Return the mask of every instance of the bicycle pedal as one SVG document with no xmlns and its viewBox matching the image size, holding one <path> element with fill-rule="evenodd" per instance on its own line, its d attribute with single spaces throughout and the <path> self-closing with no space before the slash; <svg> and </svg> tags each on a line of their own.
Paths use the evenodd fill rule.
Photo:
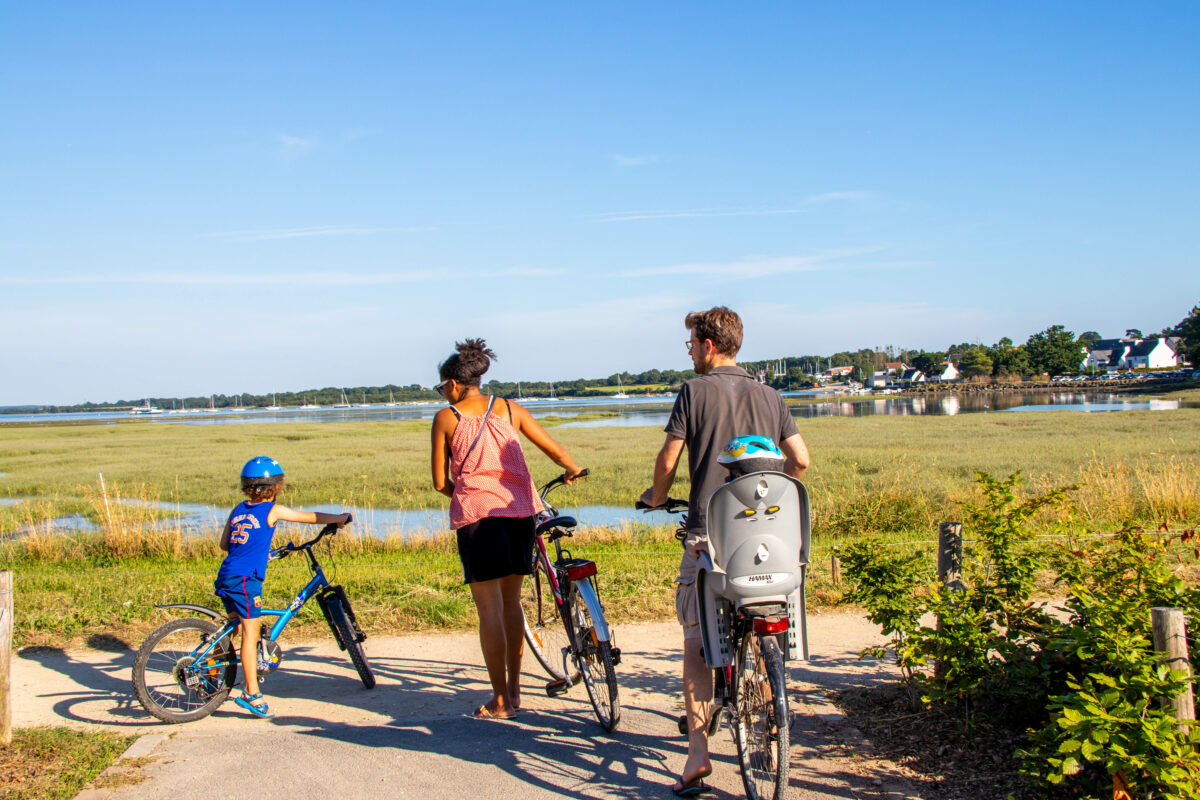
<svg viewBox="0 0 1200 800">
<path fill-rule="evenodd" d="M 563 695 L 571 688 L 571 684 L 566 680 L 558 680 L 547 683 L 545 688 L 547 696 L 551 697 L 555 697 Z"/>
<path fill-rule="evenodd" d="M 620 648 L 615 647 L 611 647 L 610 651 L 612 658 L 612 662 L 614 666 L 621 664 L 621 652 Z"/>
</svg>

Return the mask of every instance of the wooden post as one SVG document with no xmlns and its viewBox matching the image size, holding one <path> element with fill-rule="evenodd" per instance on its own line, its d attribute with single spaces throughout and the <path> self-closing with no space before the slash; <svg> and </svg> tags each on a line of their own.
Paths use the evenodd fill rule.
<svg viewBox="0 0 1200 800">
<path fill-rule="evenodd" d="M 13 618 L 13 573 L 9 570 L 0 570 L 0 745 L 9 745 L 12 739 L 11 722 L 11 688 L 10 665 Z"/>
<path fill-rule="evenodd" d="M 841 567 L 840 560 L 835 553 L 831 558 L 831 568 L 832 582 L 834 586 L 839 586 L 841 582 Z"/>
<path fill-rule="evenodd" d="M 939 526 L 938 543 L 938 580 L 953 592 L 961 592 L 963 588 L 961 580 L 962 568 L 962 547 L 961 524 L 956 522 L 940 522 Z M 940 676 L 944 674 L 945 666 L 940 660 L 934 663 L 935 675 Z M 937 628 L 940 632 L 943 622 L 940 617 L 937 621 Z"/>
<path fill-rule="evenodd" d="M 1163 662 L 1174 672 L 1182 672 L 1185 677 L 1191 678 L 1189 664 L 1184 615 L 1181 609 L 1157 607 L 1151 609 L 1153 636 L 1155 650 L 1164 654 Z M 1179 722 L 1180 731 L 1186 733 L 1191 722 L 1195 720 L 1192 688 L 1190 683 L 1185 689 L 1169 701 L 1174 715 Z"/>
<path fill-rule="evenodd" d="M 953 522 L 940 522 L 939 526 L 938 563 L 938 573 L 939 581 L 949 588 L 955 591 L 962 591 L 963 587 L 961 580 L 963 551 L 962 546 L 961 523 Z"/>
</svg>

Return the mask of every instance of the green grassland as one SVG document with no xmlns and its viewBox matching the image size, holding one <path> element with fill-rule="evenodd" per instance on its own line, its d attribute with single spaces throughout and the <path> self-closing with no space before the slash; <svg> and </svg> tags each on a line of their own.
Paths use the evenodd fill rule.
<svg viewBox="0 0 1200 800">
<path fill-rule="evenodd" d="M 163 618 L 151 604 L 170 600 L 212 603 L 211 582 L 219 560 L 215 537 L 185 537 L 144 509 L 122 511 L 116 497 L 232 505 L 237 501 L 236 476 L 241 464 L 252 455 L 269 454 L 283 462 L 290 482 L 284 501 L 292 505 L 341 504 L 380 508 L 444 508 L 444 499 L 428 486 L 428 422 L 200 426 L 132 424 L 105 426 L 0 426 L 0 497 L 35 497 L 0 509 L 0 565 L 16 569 L 18 644 L 61 644 L 101 633 L 127 638 L 131 645 Z M 1075 483 L 1076 510 L 1044 521 L 1047 526 L 1068 521 L 1073 530 L 1110 531 L 1130 520 L 1146 526 L 1194 526 L 1200 515 L 1200 410 L 1107 413 L 1049 412 L 926 417 L 822 418 L 799 423 L 814 460 L 806 479 L 813 505 L 814 565 L 809 595 L 815 605 L 838 600 L 839 591 L 827 582 L 829 546 L 870 533 L 907 542 L 930 540 L 938 521 L 957 518 L 975 495 L 976 470 L 1002 477 L 1021 469 L 1029 492 Z M 469 627 L 474 619 L 449 534 L 426 541 L 356 536 L 352 528 L 334 540 L 328 552 L 369 630 L 374 633 Z M 615 621 L 660 618 L 671 614 L 671 582 L 678 553 L 668 518 L 646 517 L 654 525 L 579 532 L 571 546 L 601 563 L 601 586 Z M 555 496 L 561 506 L 600 504 L 629 506 L 647 484 L 663 434 L 655 428 L 559 428 L 551 431 L 594 476 Z M 282 562 L 271 569 L 265 600 L 284 603 L 307 578 L 299 563 Z M 103 533 L 64 535 L 37 527 L 40 520 L 65 513 L 81 513 L 103 524 Z M 294 635 L 324 635 L 317 612 L 307 608 Z M 537 481 L 545 481 L 558 472 L 548 460 L 526 448 Z M 110 524 L 96 478 L 103 472 L 110 502 Z M 686 497 L 685 470 L 672 494 Z"/>
<path fill-rule="evenodd" d="M 79 731 L 61 727 L 38 727 L 13 730 L 13 742 L 0 750 L 0 800 L 45 800 L 74 797 L 127 749 L 136 737 L 103 730 Z M 98 785 L 106 785 L 103 779 Z"/>
<path fill-rule="evenodd" d="M 924 526 L 970 494 L 977 469 L 1001 476 L 1020 469 L 1033 487 L 1083 482 L 1090 518 L 1107 521 L 1132 515 L 1146 521 L 1186 517 L 1195 501 L 1169 489 L 1194 478 L 1200 459 L 1200 410 L 1136 411 L 1105 414 L 1050 412 L 923 417 L 824 418 L 800 422 L 814 461 L 806 479 L 818 510 L 827 516 L 882 496 L 907 499 L 935 514 L 919 521 Z M 41 502 L 47 512 L 83 512 L 97 517 L 100 473 L 110 493 L 169 502 L 233 505 L 240 499 L 235 485 L 241 464 L 253 455 L 268 454 L 278 459 L 289 473 L 285 501 L 293 505 L 338 504 L 394 509 L 445 508 L 445 498 L 432 490 L 429 475 L 429 422 L 314 423 L 207 426 L 140 424 L 69 426 L 0 426 L 0 497 L 36 499 L 1 508 L 0 533 L 11 530 Z M 561 497 L 564 504 L 628 506 L 649 483 L 653 460 L 664 434 L 653 428 L 553 428 L 552 432 L 593 475 Z M 553 463 L 526 447 L 536 481 L 542 482 L 557 474 Z M 682 469 L 674 494 L 686 494 L 686 475 Z"/>
</svg>

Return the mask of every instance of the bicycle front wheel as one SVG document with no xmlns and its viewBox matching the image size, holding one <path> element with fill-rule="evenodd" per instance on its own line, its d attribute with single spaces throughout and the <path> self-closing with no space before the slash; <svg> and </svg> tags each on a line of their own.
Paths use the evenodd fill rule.
<svg viewBox="0 0 1200 800">
<path fill-rule="evenodd" d="M 350 610 L 340 596 L 332 595 L 328 601 L 329 623 L 339 646 L 347 652 L 364 686 L 368 689 L 373 688 L 377 683 L 368 663 L 356 630 L 351 620 Z"/>
<path fill-rule="evenodd" d="M 236 678 L 237 664 L 230 637 L 225 637 L 214 645 L 198 663 L 197 656 L 207 646 L 209 637 L 221 629 L 219 625 L 207 619 L 190 618 L 170 621 L 151 633 L 136 654 L 132 670 L 132 681 L 136 697 L 147 712 L 166 723 L 182 723 L 205 718 L 225 701 Z"/>
<path fill-rule="evenodd" d="M 617 728 L 620 718 L 619 696 L 610 642 L 598 640 L 594 623 L 577 585 L 572 585 L 570 603 L 575 622 L 574 631 L 578 641 L 574 654 L 593 709 L 600 724 L 610 733 Z M 593 593 L 595 587 L 587 579 Z"/>
<path fill-rule="evenodd" d="M 576 680 L 577 673 L 568 676 L 564 670 L 564 650 L 568 649 L 570 643 L 565 622 L 562 618 L 552 590 L 552 585 L 545 561 L 539 557 L 535 557 L 535 570 L 523 583 L 521 601 L 525 622 L 524 638 L 530 650 L 538 662 L 550 677 L 557 681 Z"/>
<path fill-rule="evenodd" d="M 747 632 L 740 643 L 733 677 L 736 717 L 733 721 L 733 732 L 745 790 L 750 800 L 783 800 L 787 792 L 789 763 L 789 719 L 783 658 L 776 639 L 772 636 L 760 637 Z"/>
</svg>

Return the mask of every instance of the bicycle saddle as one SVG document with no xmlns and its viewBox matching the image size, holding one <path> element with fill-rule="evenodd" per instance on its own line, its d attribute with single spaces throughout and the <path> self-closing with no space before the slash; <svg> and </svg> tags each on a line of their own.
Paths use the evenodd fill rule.
<svg viewBox="0 0 1200 800">
<path fill-rule="evenodd" d="M 537 525 L 536 532 L 539 535 L 545 532 L 556 528 L 569 529 L 576 527 L 577 523 L 576 518 L 569 516 L 556 516 L 543 520 Z"/>
</svg>

